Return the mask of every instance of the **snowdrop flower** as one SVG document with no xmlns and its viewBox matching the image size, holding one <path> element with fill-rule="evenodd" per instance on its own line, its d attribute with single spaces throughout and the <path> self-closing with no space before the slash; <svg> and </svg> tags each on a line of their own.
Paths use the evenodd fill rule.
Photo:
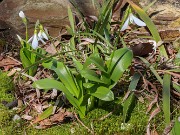
<svg viewBox="0 0 180 135">
<path fill-rule="evenodd" d="M 130 13 L 127 19 L 121 29 L 122 32 L 123 30 L 124 32 L 125 28 L 126 30 L 129 24 L 129 22 L 134 24 L 134 23 L 139 26 L 146 26 L 146 24 L 142 21 L 136 17 L 131 13 Z"/>
<path fill-rule="evenodd" d="M 48 39 L 48 37 L 44 30 L 42 25 L 39 26 L 40 30 L 38 34 L 38 37 L 40 41 L 44 44 L 45 44 L 44 40 L 43 39 L 49 40 Z"/>
<path fill-rule="evenodd" d="M 27 20 L 25 15 L 23 11 L 20 11 L 19 13 L 19 17 L 21 17 L 24 24 L 27 25 Z"/>
<path fill-rule="evenodd" d="M 19 17 L 23 18 L 22 19 L 26 18 L 26 17 L 23 11 L 20 11 L 19 13 Z"/>
<path fill-rule="evenodd" d="M 35 49 L 38 47 L 38 40 L 37 29 L 36 31 L 35 29 L 34 34 L 28 41 L 28 43 L 32 41 L 32 48 Z"/>
</svg>

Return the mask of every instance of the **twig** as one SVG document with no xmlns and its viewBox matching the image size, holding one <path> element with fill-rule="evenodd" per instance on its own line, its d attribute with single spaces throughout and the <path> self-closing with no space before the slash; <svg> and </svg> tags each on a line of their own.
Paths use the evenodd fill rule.
<svg viewBox="0 0 180 135">
<path fill-rule="evenodd" d="M 112 111 L 106 115 L 100 118 L 99 120 L 101 121 L 105 119 L 111 115 L 112 115 L 112 113 L 116 110 L 114 110 Z"/>
<path fill-rule="evenodd" d="M 88 130 L 88 132 L 89 132 L 93 135 L 95 135 L 95 133 L 84 124 L 78 117 L 76 113 L 75 112 L 75 117 L 80 124 Z"/>
</svg>

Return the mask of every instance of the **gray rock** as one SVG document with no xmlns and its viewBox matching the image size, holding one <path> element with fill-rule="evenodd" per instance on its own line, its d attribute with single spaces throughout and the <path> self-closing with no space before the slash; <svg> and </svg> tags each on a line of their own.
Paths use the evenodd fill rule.
<svg viewBox="0 0 180 135">
<path fill-rule="evenodd" d="M 24 26 L 21 19 L 18 15 L 19 11 L 23 11 L 27 17 L 29 21 L 29 25 L 28 26 L 30 30 L 30 34 L 33 31 L 35 22 L 38 20 L 46 27 L 47 27 L 51 35 L 57 36 L 61 28 L 62 28 L 69 24 L 67 10 L 68 5 L 72 7 L 72 6 L 69 1 L 70 0 L 1 0 L 0 3 L 0 30 L 5 29 L 9 28 L 7 27 L 12 27 L 17 30 L 21 33 L 24 33 Z M 98 10 L 94 8 L 91 0 L 75 0 L 79 8 L 84 14 L 85 15 L 96 15 Z"/>
</svg>

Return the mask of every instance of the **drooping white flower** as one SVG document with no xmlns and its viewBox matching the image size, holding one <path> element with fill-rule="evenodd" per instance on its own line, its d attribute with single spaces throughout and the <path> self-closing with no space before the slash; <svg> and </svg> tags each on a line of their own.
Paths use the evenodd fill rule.
<svg viewBox="0 0 180 135">
<path fill-rule="evenodd" d="M 35 29 L 34 34 L 28 41 L 28 43 L 32 42 L 32 44 L 31 44 L 33 49 L 36 49 L 38 46 L 38 42 L 39 38 L 38 40 L 37 29 L 36 31 Z"/>
<path fill-rule="evenodd" d="M 26 17 L 23 11 L 20 11 L 19 13 L 19 17 L 23 18 L 22 19 L 26 18 Z"/>
<path fill-rule="evenodd" d="M 48 40 L 48 38 L 45 32 L 41 30 L 40 30 L 38 34 L 38 36 L 39 38 Z"/>
<path fill-rule="evenodd" d="M 39 38 L 48 40 L 48 38 L 47 34 L 46 34 L 44 29 L 42 25 L 40 23 L 39 29 L 40 27 L 40 30 L 38 34 L 38 36 Z"/>
<path fill-rule="evenodd" d="M 131 13 L 130 13 L 127 19 L 121 29 L 122 32 L 123 30 L 124 32 L 125 28 L 126 30 L 129 24 L 130 23 L 137 24 L 135 25 L 142 26 L 146 26 L 146 24 L 142 21 L 136 17 Z"/>
<path fill-rule="evenodd" d="M 38 47 L 38 39 L 37 34 L 34 34 L 34 35 L 32 43 L 32 48 L 35 49 Z"/>
</svg>

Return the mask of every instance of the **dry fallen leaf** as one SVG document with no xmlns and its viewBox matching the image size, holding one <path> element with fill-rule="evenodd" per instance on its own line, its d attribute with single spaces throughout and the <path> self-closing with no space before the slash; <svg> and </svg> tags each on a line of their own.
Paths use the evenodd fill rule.
<svg viewBox="0 0 180 135">
<path fill-rule="evenodd" d="M 53 115 L 49 118 L 43 120 L 39 122 L 39 125 L 34 128 L 41 129 L 43 129 L 51 127 L 53 125 L 61 123 L 66 122 L 67 118 L 72 119 L 70 120 L 74 119 L 74 115 L 70 112 L 69 112 L 64 109 L 59 109 L 61 110 L 57 113 Z"/>
<path fill-rule="evenodd" d="M 8 71 L 9 69 L 19 65 L 20 65 L 22 64 L 18 61 L 10 57 L 6 57 L 6 56 L 2 58 L 1 57 L 0 66 L 1 67 L 3 67 L 5 71 Z"/>
</svg>

